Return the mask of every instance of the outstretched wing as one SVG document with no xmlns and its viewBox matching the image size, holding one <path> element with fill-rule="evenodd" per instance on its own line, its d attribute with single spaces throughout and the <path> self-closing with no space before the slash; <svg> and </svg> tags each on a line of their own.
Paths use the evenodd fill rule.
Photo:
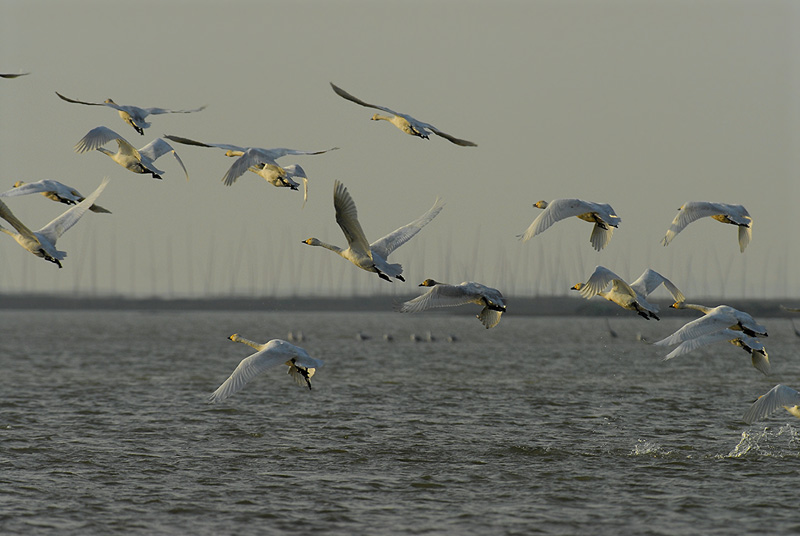
<svg viewBox="0 0 800 536">
<path fill-rule="evenodd" d="M 56 91 L 56 95 L 63 100 L 67 102 L 80 104 L 94 106 L 106 106 L 106 103 L 97 103 L 82 101 L 74 99 L 69 98 L 63 95 Z"/>
<path fill-rule="evenodd" d="M 357 210 L 354 202 L 347 189 L 342 183 L 337 180 L 334 186 L 334 204 L 336 221 L 342 230 L 351 249 L 359 251 L 365 255 L 372 257 L 369 244 L 358 220 Z"/>
<path fill-rule="evenodd" d="M 188 173 L 181 159 L 173 147 L 162 138 L 156 138 L 143 148 L 139 149 L 139 153 L 153 161 L 157 159 L 161 156 L 171 152 L 185 173 L 187 182 L 189 178 Z"/>
<path fill-rule="evenodd" d="M 366 102 L 352 95 L 340 88 L 335 85 L 331 82 L 330 84 L 334 92 L 338 95 L 350 101 L 365 107 L 381 110 L 394 115 L 398 115 L 398 113 L 386 107 L 372 104 Z"/>
<path fill-rule="evenodd" d="M 64 232 L 72 227 L 83 215 L 87 211 L 102 192 L 108 183 L 108 179 L 106 176 L 96 190 L 81 202 L 73 206 L 38 231 L 42 235 L 55 245 L 57 240 Z"/>
<path fill-rule="evenodd" d="M 765 394 L 759 397 L 748 410 L 743 417 L 744 421 L 749 424 L 766 417 L 781 407 L 792 407 L 800 404 L 800 392 L 781 384 L 778 384 Z"/>
<path fill-rule="evenodd" d="M 669 280 L 657 272 L 651 269 L 647 269 L 641 276 L 630 285 L 634 290 L 643 296 L 647 296 L 653 292 L 657 287 L 663 284 L 670 293 L 676 302 L 683 302 L 685 298 L 681 291 Z"/>
<path fill-rule="evenodd" d="M 371 250 L 379 254 L 382 258 L 387 259 L 390 254 L 417 234 L 420 230 L 437 216 L 442 209 L 444 204 L 438 196 L 433 206 L 427 212 L 417 219 L 374 242 L 370 246 Z"/>
</svg>

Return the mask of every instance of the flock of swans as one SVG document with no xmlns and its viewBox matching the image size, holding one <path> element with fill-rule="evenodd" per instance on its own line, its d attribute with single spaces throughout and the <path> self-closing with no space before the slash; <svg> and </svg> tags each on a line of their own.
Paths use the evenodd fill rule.
<svg viewBox="0 0 800 536">
<path fill-rule="evenodd" d="M 662 284 L 674 298 L 673 308 L 700 311 L 702 315 L 654 345 L 675 347 L 664 359 L 671 359 L 716 342 L 728 342 L 750 353 L 753 367 L 768 375 L 770 363 L 767 351 L 758 338 L 767 336 L 767 331 L 748 314 L 726 305 L 711 307 L 687 303 L 683 294 L 669 279 L 649 268 L 631 284 L 607 268 L 598 265 L 586 282 L 572 286 L 586 300 L 598 295 L 648 320 L 658 320 L 658 307 L 646 298 Z M 339 148 L 311 151 L 280 148 L 268 149 L 199 141 L 176 135 L 159 136 L 139 150 L 109 127 L 96 126 L 74 145 L 77 153 L 99 151 L 129 171 L 161 179 L 164 172 L 154 166 L 156 159 L 171 152 L 188 179 L 187 167 L 169 142 L 199 147 L 224 149 L 226 156 L 236 158 L 221 179 L 228 187 L 249 170 L 274 186 L 300 189 L 294 178 L 302 179 L 306 204 L 308 177 L 299 164 L 279 165 L 277 160 L 286 156 L 322 154 Z M 415 236 L 440 213 L 444 205 L 439 197 L 425 214 L 370 244 L 359 221 L 356 204 L 344 184 L 336 180 L 333 191 L 335 219 L 347 242 L 346 249 L 312 237 L 301 242 L 307 245 L 323 247 L 388 282 L 404 281 L 402 264 L 389 262 L 388 257 L 399 247 Z M 0 193 L 0 199 L 38 193 L 70 207 L 40 230 L 32 231 L 16 217 L 1 199 L 0 215 L 15 231 L 0 226 L 1 230 L 31 253 L 61 267 L 67 253 L 56 248 L 56 240 L 87 212 L 111 213 L 95 203 L 109 181 L 106 177 L 91 195 L 84 197 L 74 188 L 50 179 L 25 184 L 19 180 L 10 190 Z M 280 364 L 288 365 L 288 373 L 299 385 L 311 388 L 311 379 L 324 362 L 309 356 L 304 349 L 279 338 L 260 344 L 234 334 L 229 339 L 252 347 L 256 352 L 245 358 L 210 397 L 209 402 L 221 402 L 243 388 L 251 379 Z M 432 308 L 476 304 L 482 308 L 476 317 L 487 329 L 497 326 L 507 306 L 501 291 L 473 281 L 446 285 L 428 277 L 419 285 L 428 291 L 396 307 L 399 312 L 418 313 Z M 566 198 L 534 203 L 541 212 L 518 238 L 525 243 L 563 219 L 575 217 L 593 224 L 589 242 L 597 252 L 606 247 L 622 220 L 609 204 Z M 751 239 L 753 219 L 743 206 L 713 202 L 690 201 L 681 206 L 661 242 L 666 247 L 689 223 L 707 217 L 738 227 L 739 250 L 743 253 Z M 477 147 L 476 143 L 455 137 L 429 124 L 383 106 L 369 104 L 331 83 L 334 94 L 358 105 L 382 111 L 390 115 L 373 114 L 372 120 L 386 120 L 405 133 L 427 140 L 432 133 L 462 147 Z M 152 125 L 145 120 L 149 115 L 201 112 L 206 106 L 185 110 L 118 105 L 110 98 L 101 103 L 74 100 L 56 92 L 57 97 L 70 103 L 111 108 L 141 136 Z M 763 419 L 781 406 L 800 419 L 800 393 L 780 383 L 758 399 L 743 417 L 749 423 Z M 29 73 L 0 74 L 1 78 L 15 78 Z M 104 147 L 113 141 L 117 146 L 116 153 Z"/>
</svg>

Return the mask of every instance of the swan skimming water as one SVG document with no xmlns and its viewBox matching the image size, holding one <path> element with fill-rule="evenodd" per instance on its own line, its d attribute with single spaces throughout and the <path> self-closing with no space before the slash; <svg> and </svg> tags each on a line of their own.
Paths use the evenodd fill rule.
<svg viewBox="0 0 800 536">
<path fill-rule="evenodd" d="M 777 384 L 768 392 L 758 397 L 742 418 L 748 424 L 763 419 L 782 407 L 795 417 L 800 418 L 800 392 L 781 384 Z"/>
</svg>

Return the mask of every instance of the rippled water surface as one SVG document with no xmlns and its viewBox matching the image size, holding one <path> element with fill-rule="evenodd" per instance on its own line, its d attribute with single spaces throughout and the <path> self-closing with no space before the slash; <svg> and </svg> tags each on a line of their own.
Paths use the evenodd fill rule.
<svg viewBox="0 0 800 536">
<path fill-rule="evenodd" d="M 0 531 L 4 534 L 311 534 L 796 534 L 800 529 L 796 508 L 800 453 L 800 423 L 784 411 L 750 427 L 740 421 L 750 402 L 779 382 L 800 388 L 800 343 L 787 319 L 766 319 L 772 374 L 767 378 L 754 369 L 744 351 L 721 343 L 664 363 L 667 349 L 642 342 L 667 336 L 691 315 L 647 322 L 633 315 L 612 318 L 613 338 L 603 318 L 549 318 L 505 316 L 496 328 L 486 331 L 473 316 L 379 313 L 82 312 L 2 311 L 0 346 Z M 221 405 L 206 405 L 206 398 L 252 350 L 226 339 L 233 332 L 260 342 L 300 329 L 308 338 L 299 345 L 326 362 L 313 379 L 313 391 L 296 386 L 281 368 L 268 371 Z M 429 330 L 436 341 L 412 342 L 412 333 L 425 337 Z M 358 331 L 373 338 L 357 341 Z"/>
</svg>

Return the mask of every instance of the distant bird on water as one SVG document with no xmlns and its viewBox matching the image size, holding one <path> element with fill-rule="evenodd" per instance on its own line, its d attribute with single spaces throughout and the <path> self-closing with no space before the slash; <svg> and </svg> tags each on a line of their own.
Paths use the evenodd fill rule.
<svg viewBox="0 0 800 536">
<path fill-rule="evenodd" d="M 667 246 L 673 240 L 675 236 L 691 223 L 703 217 L 711 217 L 720 222 L 738 226 L 738 240 L 741 253 L 745 250 L 752 237 L 752 219 L 745 207 L 741 205 L 708 202 L 690 201 L 681 206 L 665 236 L 662 240 L 662 245 Z"/>
<path fill-rule="evenodd" d="M 557 222 L 570 217 L 577 217 L 594 225 L 590 238 L 593 247 L 598 251 L 604 248 L 611 240 L 614 228 L 617 228 L 621 220 L 610 205 L 591 202 L 578 199 L 555 199 L 549 203 L 543 200 L 539 201 L 532 206 L 544 210 L 534 220 L 524 233 L 517 236 L 524 242 L 541 233 Z"/>
<path fill-rule="evenodd" d="M 332 83 L 330 84 L 334 92 L 345 99 L 365 107 L 381 110 L 392 115 L 388 116 L 383 116 L 379 114 L 374 114 L 371 119 L 374 120 L 384 120 L 389 122 L 407 134 L 419 137 L 423 139 L 429 139 L 429 134 L 433 133 L 459 146 L 478 146 L 473 142 L 457 138 L 442 131 L 430 124 L 419 121 L 409 115 L 393 111 L 389 108 L 377 105 L 370 104 L 350 94 Z"/>
<path fill-rule="evenodd" d="M 48 180 L 46 179 L 31 183 L 25 183 L 22 181 L 16 181 L 11 189 L 4 192 L 0 193 L 0 197 L 11 197 L 39 193 L 51 200 L 69 205 L 75 205 L 85 199 L 76 189 L 54 180 Z M 111 213 L 110 211 L 98 205 L 93 204 L 89 208 L 90 211 L 98 213 Z"/>
<path fill-rule="evenodd" d="M 304 151 L 285 148 L 275 148 L 269 149 L 254 147 L 245 147 L 228 144 L 207 143 L 172 135 L 164 135 L 168 139 L 183 144 L 209 148 L 213 147 L 226 150 L 225 156 L 237 158 L 222 178 L 222 182 L 227 186 L 233 185 L 237 179 L 248 171 L 252 172 L 263 178 L 269 183 L 277 187 L 288 187 L 294 190 L 298 190 L 299 184 L 291 179 L 298 178 L 303 179 L 304 191 L 304 204 L 307 199 L 308 187 L 307 177 L 303 168 L 298 165 L 281 166 L 276 162 L 279 158 L 290 155 L 317 155 L 339 149 L 335 147 L 319 151 Z"/>
<path fill-rule="evenodd" d="M 161 174 L 165 173 L 154 166 L 154 161 L 168 153 L 172 153 L 184 172 L 187 182 L 189 178 L 188 173 L 182 161 L 171 145 L 161 138 L 157 138 L 139 150 L 133 147 L 128 141 L 112 130 L 102 125 L 89 131 L 75 146 L 75 151 L 80 154 L 93 150 L 96 150 L 108 156 L 121 166 L 136 174 L 151 174 L 154 179 L 162 179 Z M 113 140 L 118 144 L 118 150 L 115 154 L 102 146 Z"/>
<path fill-rule="evenodd" d="M 652 269 L 645 270 L 637 280 L 629 284 L 612 271 L 602 266 L 597 266 L 595 270 L 586 283 L 579 283 L 570 288 L 579 291 L 582 297 L 589 299 L 597 294 L 625 309 L 631 310 L 646 319 L 654 318 L 659 321 L 657 314 L 659 310 L 658 306 L 647 301 L 646 297 L 663 284 L 676 301 L 684 301 L 684 295 L 671 281 Z M 613 284 L 609 291 L 603 291 L 609 283 Z"/>
<path fill-rule="evenodd" d="M 324 247 L 338 254 L 364 270 L 378 274 L 380 278 L 391 282 L 393 278 L 405 281 L 402 275 L 402 265 L 395 263 L 389 263 L 387 259 L 392 252 L 412 238 L 440 212 L 443 207 L 441 200 L 437 198 L 433 206 L 424 214 L 416 220 L 369 244 L 359 221 L 356 206 L 346 187 L 338 179 L 334 185 L 334 197 L 335 219 L 347 239 L 348 247 L 344 249 L 312 237 L 302 241 L 307 245 Z"/>
<path fill-rule="evenodd" d="M 782 384 L 778 384 L 769 391 L 757 399 L 748 410 L 743 417 L 744 421 L 749 424 L 765 418 L 781 407 L 785 409 L 795 417 L 800 418 L 800 393 L 793 389 Z"/>
<path fill-rule="evenodd" d="M 286 341 L 279 339 L 274 339 L 262 344 L 247 339 L 236 334 L 232 334 L 228 339 L 245 344 L 257 350 L 257 352 L 243 359 L 232 373 L 209 397 L 209 403 L 219 402 L 224 400 L 242 389 L 248 382 L 268 369 L 283 363 L 289 367 L 288 373 L 297 384 L 311 389 L 310 379 L 315 373 L 316 369 L 323 366 L 323 362 L 309 356 L 305 350 Z"/>
<path fill-rule="evenodd" d="M 93 106 L 106 106 L 118 111 L 119 115 L 123 121 L 135 129 L 140 135 L 144 135 L 144 129 L 148 128 L 152 125 L 145 120 L 147 116 L 154 115 L 172 113 L 191 113 L 201 111 L 207 106 L 186 110 L 173 110 L 155 107 L 147 108 L 143 108 L 131 105 L 120 105 L 116 103 L 110 98 L 101 103 L 89 102 L 72 99 L 56 92 L 58 97 L 67 102 Z"/>
<path fill-rule="evenodd" d="M 404 303 L 399 308 L 399 312 L 420 312 L 431 308 L 455 306 L 474 303 L 484 307 L 477 316 L 487 329 L 495 326 L 499 323 L 501 316 L 506 310 L 506 302 L 499 290 L 474 282 L 463 282 L 457 285 L 451 285 L 438 282 L 432 279 L 427 279 L 418 286 L 430 287 L 428 291 L 420 296 Z"/>
<path fill-rule="evenodd" d="M 38 231 L 33 232 L 18 219 L 14 215 L 4 203 L 0 200 L 0 217 L 8 222 L 17 232 L 13 232 L 1 226 L 0 231 L 12 236 L 19 244 L 33 254 L 55 264 L 61 269 L 61 262 L 68 254 L 55 248 L 58 238 L 78 221 L 100 195 L 108 183 L 109 179 L 105 178 L 94 192 L 85 199 L 67 210 Z"/>
</svg>

